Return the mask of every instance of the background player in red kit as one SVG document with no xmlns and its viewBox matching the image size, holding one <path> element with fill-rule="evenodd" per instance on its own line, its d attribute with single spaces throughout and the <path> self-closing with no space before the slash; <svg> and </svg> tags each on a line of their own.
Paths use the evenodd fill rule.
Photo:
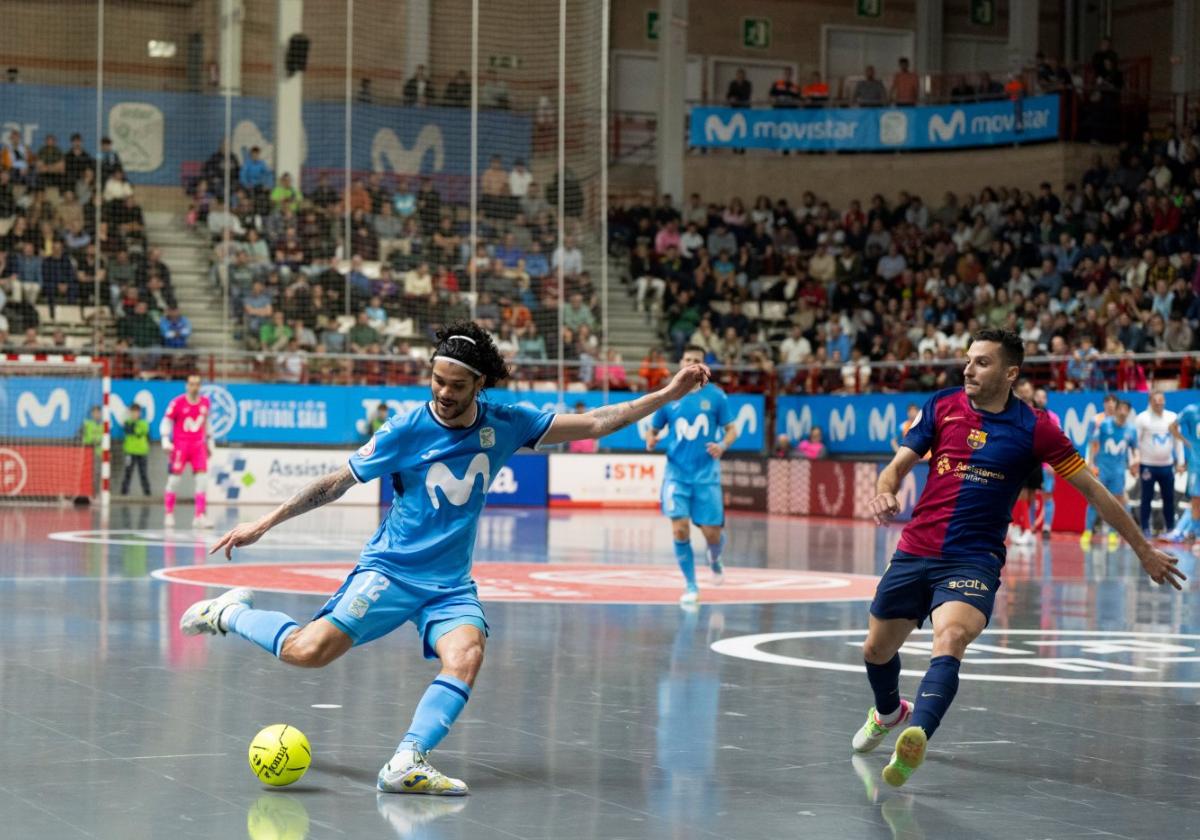
<svg viewBox="0 0 1200 840">
<path fill-rule="evenodd" d="M 1155 583 L 1169 582 L 1178 590 L 1184 577 L 1172 557 L 1151 547 L 1123 506 L 1096 479 L 1064 434 L 1044 411 L 1030 407 L 1011 393 L 1023 360 L 1022 342 L 1014 332 L 988 329 L 977 333 L 968 348 L 963 387 L 936 392 L 927 402 L 890 464 L 880 475 L 870 509 L 880 524 L 900 511 L 895 495 L 904 476 L 928 451 L 931 455 L 929 479 L 870 605 L 869 632 L 862 651 L 876 704 L 851 742 L 856 753 L 870 752 L 891 732 L 906 723 L 882 777 L 892 785 L 902 785 L 925 758 L 926 745 L 956 695 L 961 661 L 969 644 L 982 632 L 989 620 L 1005 557 L 1004 541 L 1013 504 L 1031 471 L 1045 462 L 1080 491 L 1103 519 L 1122 533 Z M 933 654 L 914 703 L 899 696 L 900 647 L 928 616 L 933 620 Z"/>
</svg>

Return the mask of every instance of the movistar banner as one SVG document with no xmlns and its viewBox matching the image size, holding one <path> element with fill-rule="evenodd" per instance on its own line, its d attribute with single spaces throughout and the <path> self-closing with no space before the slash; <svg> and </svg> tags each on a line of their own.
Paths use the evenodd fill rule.
<svg viewBox="0 0 1200 840">
<path fill-rule="evenodd" d="M 430 398 L 429 389 L 417 386 L 382 388 L 362 386 L 303 386 L 241 383 L 224 385 L 207 384 L 201 389 L 213 405 L 210 420 L 215 438 L 222 443 L 288 444 L 357 446 L 368 438 L 370 420 L 381 401 L 387 404 L 391 413 L 422 407 Z M 115 436 L 119 437 L 127 406 L 136 401 L 151 424 L 152 436 L 158 438 L 158 422 L 171 399 L 183 392 L 182 383 L 133 380 L 114 381 L 110 408 Z M 593 391 L 567 394 L 562 404 L 555 393 L 487 390 L 484 397 L 492 402 L 525 404 L 544 410 L 571 412 L 579 402 L 589 409 L 606 404 L 603 392 Z M 764 398 L 760 395 L 739 394 L 728 397 L 741 435 L 732 448 L 741 451 L 761 451 L 764 445 Z M 30 416 L 50 418 L 65 398 L 53 390 L 60 382 L 46 379 L 20 383 L 30 395 L 20 404 L 30 406 Z M 610 449 L 643 450 L 647 420 L 602 439 L 601 445 Z M 84 409 L 71 400 L 64 410 L 81 424 Z M 639 394 L 613 392 L 606 403 L 635 399 Z M 14 408 L 21 398 L 19 393 L 13 401 Z"/>
<path fill-rule="evenodd" d="M 201 163 L 216 151 L 224 112 L 224 98 L 214 95 L 105 89 L 103 132 L 111 137 L 132 183 L 179 186 L 184 162 Z M 425 174 L 435 177 L 445 199 L 463 201 L 470 184 L 470 113 L 466 108 L 412 108 L 355 104 L 350 152 L 352 169 L 386 173 Z M 0 110 L 5 141 L 9 130 L 17 130 L 30 149 L 40 149 L 47 134 L 55 134 L 59 145 L 66 148 L 71 133 L 79 132 L 92 155 L 98 152 L 95 115 L 97 94 L 96 89 L 23 84 L 0 86 Z M 307 102 L 304 107 L 303 167 L 337 170 L 345 167 L 345 106 L 336 102 Z M 263 97 L 241 96 L 232 101 L 232 150 L 244 163 L 252 146 L 260 146 L 264 160 L 273 161 L 274 101 Z M 489 141 L 478 146 L 480 172 L 494 151 L 504 149 L 507 168 L 515 157 L 530 160 L 531 118 L 510 112 L 486 111 L 479 113 L 479 133 Z"/>
<path fill-rule="evenodd" d="M 780 397 L 777 402 L 776 433 L 788 435 L 793 442 L 808 436 L 812 428 L 820 426 L 828 451 L 838 454 L 892 453 L 892 441 L 899 441 L 901 428 L 906 418 L 908 405 L 922 406 L 931 394 L 912 394 L 847 396 Z M 1088 392 L 1049 393 L 1049 409 L 1059 416 L 1066 434 L 1077 447 L 1082 449 L 1093 427 L 1096 414 L 1102 411 L 1105 392 Z M 1191 403 L 1200 403 L 1200 390 L 1182 390 L 1166 393 L 1167 408 L 1176 412 Z M 1131 403 L 1135 412 L 1145 410 L 1148 404 L 1148 394 L 1136 392 L 1119 392 L 1119 396 Z"/>
<path fill-rule="evenodd" d="M 735 109 L 724 107 L 695 107 L 690 115 L 689 145 L 696 147 L 769 149 L 809 151 L 836 150 L 857 151 L 955 148 L 1009 144 L 1057 139 L 1059 123 L 1059 101 L 1057 96 L 1037 96 L 1015 102 L 1007 100 L 971 104 L 901 108 Z"/>
</svg>

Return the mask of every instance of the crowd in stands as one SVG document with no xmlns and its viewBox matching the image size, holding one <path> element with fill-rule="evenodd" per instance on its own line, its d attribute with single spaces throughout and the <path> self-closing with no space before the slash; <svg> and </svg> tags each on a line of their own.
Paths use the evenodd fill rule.
<svg viewBox="0 0 1200 840">
<path fill-rule="evenodd" d="M 568 201 L 563 244 L 558 243 L 556 182 L 544 192 L 524 160 L 493 157 L 480 176 L 476 251 L 471 254 L 469 206 L 447 200 L 432 177 L 411 178 L 379 173 L 353 177 L 348 194 L 319 174 L 310 190 L 302 191 L 287 172 L 275 177 L 255 147 L 244 163 L 220 146 L 206 162 L 190 190 L 189 222 L 210 235 L 213 245 L 212 280 L 217 286 L 226 283 L 244 347 L 261 352 L 287 377 L 308 381 L 413 380 L 420 376 L 430 338 L 442 324 L 471 314 L 471 271 L 475 273 L 474 317 L 492 331 L 503 354 L 530 362 L 557 358 L 560 346 L 568 360 L 595 354 L 598 295 L 579 246 L 580 220 Z M 385 367 L 363 360 L 305 360 L 304 353 L 390 356 L 396 360 Z M 560 334 L 557 274 L 560 263 L 565 277 L 564 328 Z"/>
<path fill-rule="evenodd" d="M 738 196 L 721 203 L 693 194 L 679 207 L 670 198 L 614 202 L 610 214 L 611 249 L 630 254 L 626 289 L 658 327 L 661 344 L 676 358 L 686 344 L 703 346 L 727 389 L 758 390 L 772 377 L 781 391 L 809 393 L 928 390 L 960 383 L 960 359 L 972 333 L 982 327 L 1010 327 L 1025 340 L 1027 357 L 1055 357 L 1030 369 L 1035 378 L 1059 388 L 1144 388 L 1152 375 L 1189 378 L 1200 341 L 1200 136 L 1193 127 L 1172 127 L 1122 147 L 1111 161 L 1097 156 L 1079 183 L 1041 186 L 1035 193 L 999 186 L 973 194 L 870 196 L 838 208 L 807 191 L 796 205 L 782 197 L 759 196 L 748 205 Z M 1152 365 L 1130 354 L 1168 354 Z"/>
<path fill-rule="evenodd" d="M 54 134 L 45 134 L 38 149 L 27 145 L 20 131 L 12 130 L 0 146 L 0 346 L 25 352 L 69 349 L 66 333 L 61 328 L 44 337 L 43 312 L 55 324 L 83 324 L 86 318 L 115 319 L 119 347 L 186 347 L 191 328 L 186 317 L 179 312 L 168 269 L 159 250 L 147 243 L 145 218 L 139 201 L 110 138 L 103 137 L 97 158 L 85 149 L 80 134 L 72 134 L 67 148 L 60 147 Z"/>
</svg>

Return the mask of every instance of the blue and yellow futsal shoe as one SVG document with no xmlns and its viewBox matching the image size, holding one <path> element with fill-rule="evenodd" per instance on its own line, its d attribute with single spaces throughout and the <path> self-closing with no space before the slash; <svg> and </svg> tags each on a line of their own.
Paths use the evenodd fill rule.
<svg viewBox="0 0 1200 840">
<path fill-rule="evenodd" d="M 180 619 L 179 627 L 182 635 L 193 636 L 202 634 L 225 635 L 226 630 L 220 628 L 219 621 L 221 614 L 226 608 L 235 604 L 241 604 L 248 608 L 253 606 L 254 592 L 245 588 L 238 588 L 227 591 L 218 597 L 197 602 L 188 608 Z"/>
<path fill-rule="evenodd" d="M 895 787 L 902 786 L 924 761 L 927 745 L 927 737 L 925 731 L 917 726 L 910 726 L 901 733 L 897 740 L 893 754 L 889 763 L 882 771 L 882 777 L 889 784 Z"/>
<path fill-rule="evenodd" d="M 417 750 L 407 748 L 396 752 L 390 761 L 380 770 L 377 781 L 378 790 L 386 793 L 419 794 L 442 796 L 463 796 L 469 793 L 468 787 L 463 781 L 448 777 L 431 766 L 428 762 L 425 754 Z"/>
<path fill-rule="evenodd" d="M 891 725 L 880 723 L 874 706 L 868 712 L 867 720 L 852 738 L 852 748 L 857 753 L 867 753 L 873 751 L 887 736 L 891 732 L 908 724 L 913 712 L 913 704 L 909 701 L 901 699 L 901 713 L 899 718 Z"/>
</svg>

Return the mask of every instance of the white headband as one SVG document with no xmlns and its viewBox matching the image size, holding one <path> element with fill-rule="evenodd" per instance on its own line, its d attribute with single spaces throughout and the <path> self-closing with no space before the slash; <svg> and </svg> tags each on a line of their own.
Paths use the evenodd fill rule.
<svg viewBox="0 0 1200 840">
<path fill-rule="evenodd" d="M 462 335 L 453 335 L 447 337 L 446 341 L 452 340 L 459 339 L 467 341 L 473 345 L 476 345 L 476 341 L 468 336 Z"/>
<path fill-rule="evenodd" d="M 478 376 L 483 376 L 482 372 L 470 365 L 462 361 L 452 357 L 443 355 L 434 355 L 434 361 L 445 361 L 462 367 L 468 370 Z"/>
</svg>

